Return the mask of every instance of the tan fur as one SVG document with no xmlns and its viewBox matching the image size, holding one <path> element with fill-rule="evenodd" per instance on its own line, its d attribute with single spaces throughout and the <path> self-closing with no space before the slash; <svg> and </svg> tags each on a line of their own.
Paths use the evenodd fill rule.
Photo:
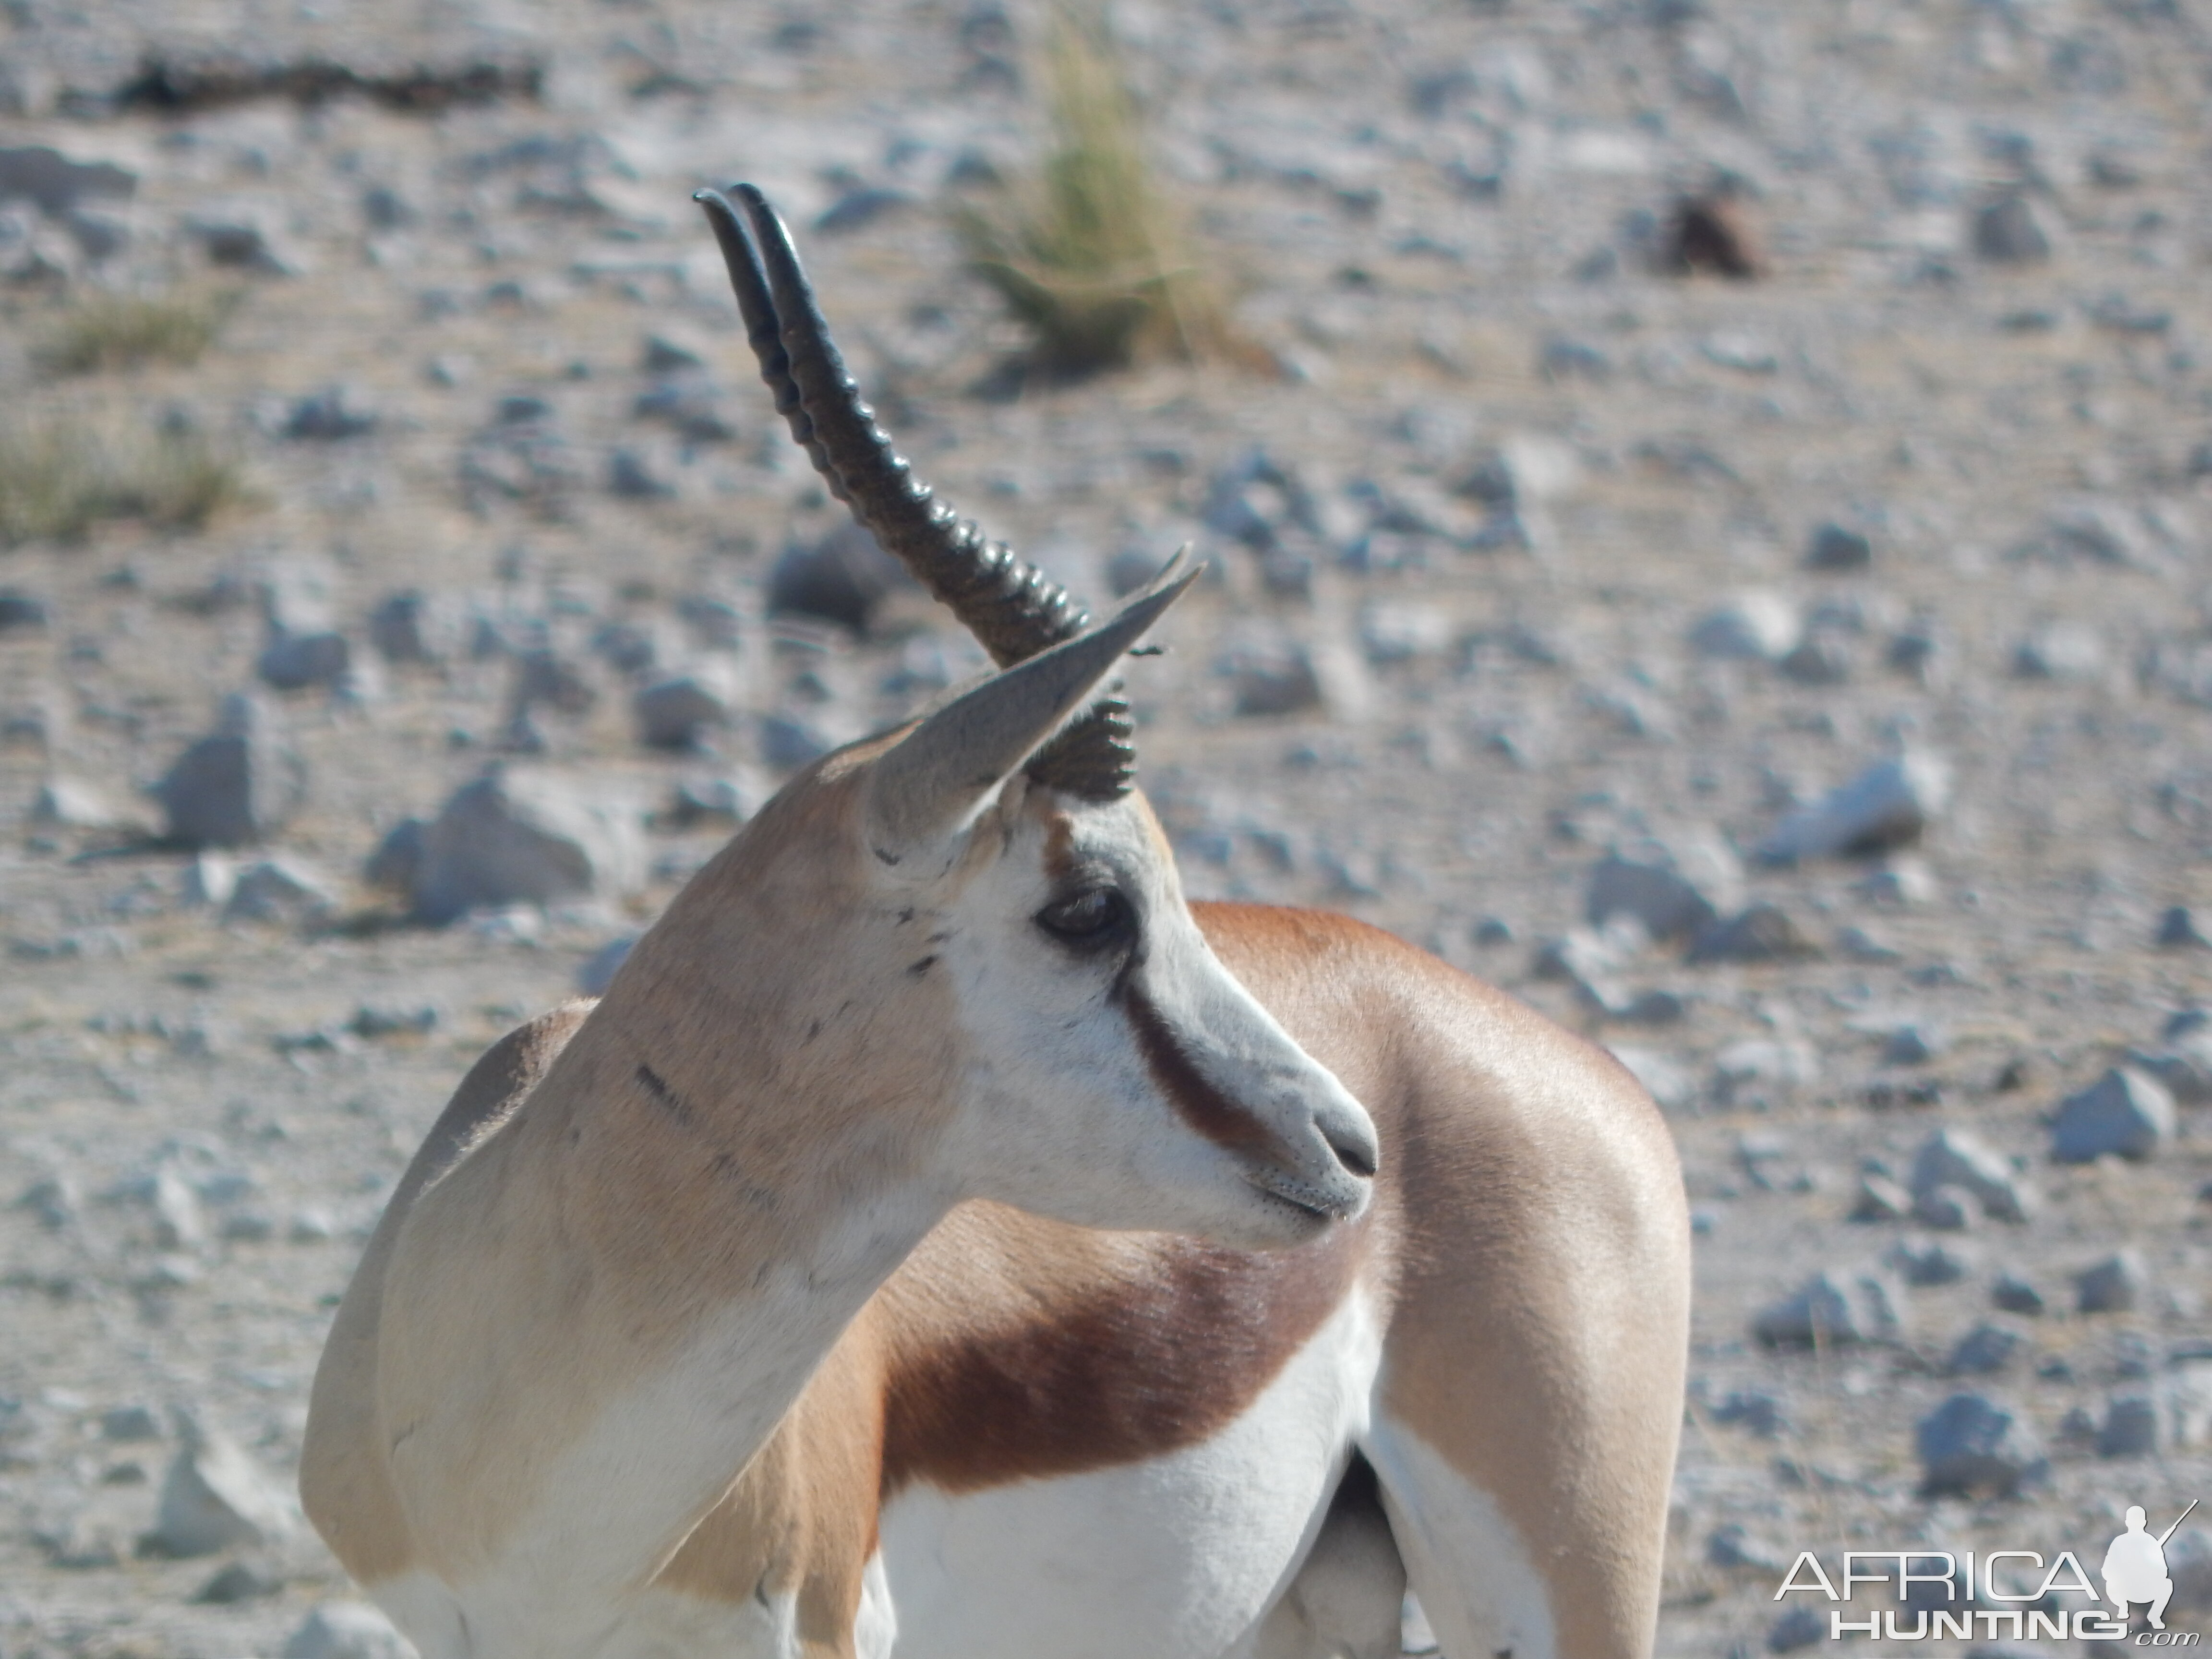
<svg viewBox="0 0 2212 1659">
<path fill-rule="evenodd" d="M 1252 1255 L 1154 1234 L 1097 1234 L 981 1202 L 954 1209 L 854 1316 L 750 1462 L 698 1471 L 690 1521 L 646 1550 L 655 1584 L 714 1601 L 793 1594 L 808 1653 L 847 1656 L 881 1502 L 914 1481 L 958 1491 L 1129 1462 L 1194 1443 L 1243 1409 L 1358 1282 L 1386 1319 L 1383 1408 L 1498 1503 L 1550 1582 L 1562 1655 L 1623 1659 L 1650 1651 L 1686 1336 L 1687 1230 L 1674 1152 L 1650 1103 L 1615 1062 L 1502 994 L 1371 928 L 1316 912 L 1199 904 L 1193 910 L 1212 949 L 1297 1042 L 1366 1105 L 1382 1135 L 1376 1200 L 1364 1218 L 1299 1249 Z M 795 1251 L 847 1194 L 897 1180 L 957 1086 L 951 992 L 925 970 L 926 937 L 891 960 L 855 958 L 830 922 L 871 902 L 859 878 L 806 853 L 851 830 L 858 750 L 781 798 L 678 898 L 592 1014 L 572 1005 L 510 1035 L 472 1070 L 397 1193 L 343 1305 L 317 1382 L 301 1483 L 310 1514 L 349 1571 L 372 1584 L 414 1567 L 465 1576 L 528 1514 L 548 1464 L 621 1382 Z M 787 940 L 769 975 L 708 981 L 745 937 Z"/>
</svg>

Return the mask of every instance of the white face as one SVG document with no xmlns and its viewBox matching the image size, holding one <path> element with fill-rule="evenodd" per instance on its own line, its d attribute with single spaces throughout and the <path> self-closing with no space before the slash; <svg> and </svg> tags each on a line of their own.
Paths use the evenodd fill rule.
<svg viewBox="0 0 2212 1659">
<path fill-rule="evenodd" d="M 931 939 L 953 985 L 971 1059 L 960 1114 L 942 1152 L 953 1189 L 1088 1226 L 1176 1231 L 1247 1249 L 1294 1245 L 1364 1211 L 1376 1163 L 1376 1132 L 1365 1111 L 1331 1073 L 1302 1051 L 1211 952 L 1186 906 L 1167 846 L 1138 798 L 1097 805 L 1048 793 L 1017 777 L 975 824 L 957 868 L 922 892 Z"/>
</svg>

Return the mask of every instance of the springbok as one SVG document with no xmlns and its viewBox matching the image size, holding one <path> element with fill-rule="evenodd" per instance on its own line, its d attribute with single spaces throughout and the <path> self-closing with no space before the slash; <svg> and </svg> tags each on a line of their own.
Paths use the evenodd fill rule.
<svg viewBox="0 0 2212 1659">
<path fill-rule="evenodd" d="M 1613 1060 L 1510 999 L 1381 932 L 1326 913 L 1184 901 L 1169 847 L 1133 781 L 1131 724 L 1107 677 L 1191 579 L 1171 571 L 1100 628 L 1040 573 L 932 500 L 859 402 L 781 225 L 757 190 L 702 193 L 775 404 L 836 495 L 974 630 L 1003 668 L 908 726 L 839 750 L 795 779 L 678 896 L 596 1002 L 556 1008 L 501 1040 L 471 1071 L 394 1194 L 340 1309 L 315 1381 L 301 1480 L 308 1513 L 340 1559 L 431 1659 L 702 1655 L 949 1659 L 1373 1659 L 1395 1653 L 1409 1578 L 1449 1659 L 1627 1659 L 1651 1648 L 1686 1357 L 1687 1229 L 1676 1157 L 1650 1099 Z"/>
</svg>

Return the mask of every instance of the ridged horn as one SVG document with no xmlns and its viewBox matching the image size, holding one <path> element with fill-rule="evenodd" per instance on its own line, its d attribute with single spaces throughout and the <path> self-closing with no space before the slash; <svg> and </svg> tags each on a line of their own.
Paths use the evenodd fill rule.
<svg viewBox="0 0 2212 1659">
<path fill-rule="evenodd" d="M 785 226 L 757 187 L 740 183 L 732 187 L 744 214 L 720 191 L 696 191 L 724 256 L 747 336 L 778 410 L 836 498 L 968 628 L 1001 666 L 1018 663 L 1082 632 L 1089 616 L 1065 589 L 934 496 L 878 426 L 842 362 Z M 1106 800 L 1128 793 L 1134 778 L 1133 723 L 1126 701 L 1110 693 L 1033 759 L 1030 770 L 1040 782 L 1085 798 Z"/>
</svg>

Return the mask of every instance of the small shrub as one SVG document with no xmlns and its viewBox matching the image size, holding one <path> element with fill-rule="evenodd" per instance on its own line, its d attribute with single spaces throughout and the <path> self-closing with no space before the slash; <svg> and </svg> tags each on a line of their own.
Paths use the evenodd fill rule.
<svg viewBox="0 0 2212 1659">
<path fill-rule="evenodd" d="M 194 433 L 171 430 L 99 429 L 66 420 L 33 431 L 0 432 L 0 546 L 38 539 L 75 540 L 100 521 L 136 517 L 163 528 L 197 529 L 222 508 L 248 498 L 239 468 Z"/>
<path fill-rule="evenodd" d="M 48 375 L 63 376 L 126 368 L 153 362 L 190 365 L 207 350 L 239 300 L 234 291 L 189 296 L 137 297 L 124 295 L 96 295 L 76 305 L 33 353 L 35 365 Z"/>
<path fill-rule="evenodd" d="M 1139 356 L 1253 356 L 1253 349 L 1229 330 L 1218 292 L 1193 257 L 1178 215 L 1157 186 L 1144 154 L 1140 118 L 1103 17 L 1069 5 L 1054 12 L 1044 62 L 1054 145 L 1036 179 L 1015 185 L 993 210 L 964 210 L 957 222 L 975 271 L 999 290 L 1012 311 L 1036 333 L 1036 367 L 1074 374 L 1126 364 Z"/>
</svg>

